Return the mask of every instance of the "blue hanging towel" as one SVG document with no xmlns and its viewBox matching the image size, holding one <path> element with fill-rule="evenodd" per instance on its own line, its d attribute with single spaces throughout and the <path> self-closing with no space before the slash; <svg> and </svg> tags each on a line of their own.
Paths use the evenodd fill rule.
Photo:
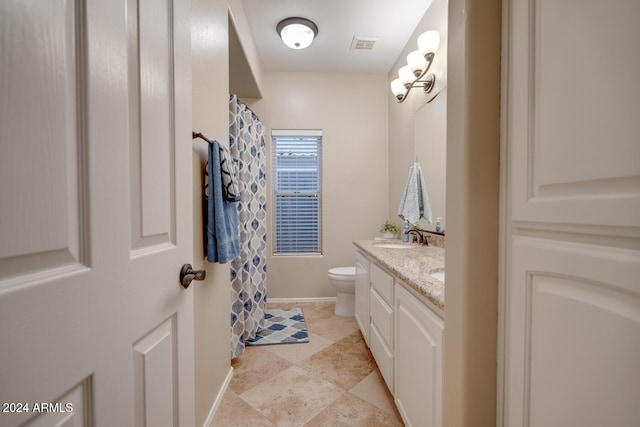
<svg viewBox="0 0 640 427">
<path fill-rule="evenodd" d="M 424 218 L 430 225 L 432 222 L 432 214 L 424 177 L 420 165 L 416 162 L 411 168 L 403 196 L 398 210 L 398 214 L 402 219 L 407 220 L 413 225 L 417 225 L 420 218 Z"/>
<path fill-rule="evenodd" d="M 239 256 L 240 250 L 237 207 L 234 200 L 223 195 L 223 182 L 220 151 L 220 147 L 217 141 L 212 141 L 208 148 L 208 162 L 207 167 L 208 187 L 206 235 L 207 241 L 207 260 L 212 263 L 226 263 Z"/>
</svg>

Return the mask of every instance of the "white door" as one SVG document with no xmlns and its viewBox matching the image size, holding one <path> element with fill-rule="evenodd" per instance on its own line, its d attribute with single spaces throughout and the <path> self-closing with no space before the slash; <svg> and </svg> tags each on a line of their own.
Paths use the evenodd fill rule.
<svg viewBox="0 0 640 427">
<path fill-rule="evenodd" d="M 191 206 L 190 75 L 188 0 L 5 0 L 0 3 L 0 399 L 0 425 L 129 426 L 193 426 L 193 313 L 192 288 L 185 290 L 178 283 L 179 270 L 192 256 Z"/>
<path fill-rule="evenodd" d="M 640 425 L 640 95 L 639 2 L 635 0 L 602 1 L 507 0 L 503 3 L 507 12 L 503 35 L 506 45 L 504 60 L 504 148 L 508 165 L 502 170 L 505 206 L 503 252 L 505 304 L 501 313 L 505 334 L 503 409 L 505 427 L 598 427 L 602 426 L 633 427 Z"/>
</svg>

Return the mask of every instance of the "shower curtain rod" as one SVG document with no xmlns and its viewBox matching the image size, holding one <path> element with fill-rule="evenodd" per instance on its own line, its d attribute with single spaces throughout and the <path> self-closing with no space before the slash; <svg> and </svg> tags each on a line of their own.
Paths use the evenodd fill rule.
<svg viewBox="0 0 640 427">
<path fill-rule="evenodd" d="M 253 117 L 259 121 L 260 121 L 260 119 L 256 113 L 247 105 L 246 104 L 241 98 L 236 95 L 235 95 L 237 100 L 241 102 L 244 107 L 245 108 L 251 113 Z M 230 96 L 233 96 L 235 94 L 230 94 Z"/>
<path fill-rule="evenodd" d="M 251 113 L 253 117 L 259 121 L 260 121 L 260 119 L 254 111 L 249 107 L 245 104 L 244 103 L 245 108 Z"/>
</svg>

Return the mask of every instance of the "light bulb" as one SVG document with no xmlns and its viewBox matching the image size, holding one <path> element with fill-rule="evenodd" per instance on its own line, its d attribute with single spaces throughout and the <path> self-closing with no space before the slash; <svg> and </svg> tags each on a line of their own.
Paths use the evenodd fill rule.
<svg viewBox="0 0 640 427">
<path fill-rule="evenodd" d="M 399 78 L 405 86 L 410 85 L 415 79 L 414 73 L 413 72 L 411 68 L 407 65 L 402 67 L 398 70 L 398 74 Z"/>
<path fill-rule="evenodd" d="M 408 65 L 416 77 L 420 76 L 427 65 L 427 61 L 423 55 L 420 51 L 417 50 L 412 52 L 407 55 L 407 61 Z"/>
<path fill-rule="evenodd" d="M 429 53 L 435 53 L 438 48 L 440 40 L 440 36 L 439 32 L 435 30 L 431 30 L 423 33 L 417 38 L 418 49 L 422 54 L 424 56 Z"/>
<path fill-rule="evenodd" d="M 396 79 L 391 82 L 391 88 L 392 92 L 396 97 L 398 99 L 402 99 L 405 95 L 407 90 L 403 82 L 399 79 Z"/>
<path fill-rule="evenodd" d="M 315 35 L 311 28 L 301 24 L 293 24 L 285 26 L 282 30 L 280 34 L 283 41 L 288 47 L 295 49 L 303 49 L 309 46 L 312 42 Z"/>
</svg>

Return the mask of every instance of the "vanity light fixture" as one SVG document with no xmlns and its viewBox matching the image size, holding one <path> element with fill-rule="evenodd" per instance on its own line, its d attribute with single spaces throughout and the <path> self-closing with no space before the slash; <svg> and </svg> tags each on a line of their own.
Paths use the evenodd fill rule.
<svg viewBox="0 0 640 427">
<path fill-rule="evenodd" d="M 427 75 L 433 61 L 440 42 L 440 36 L 438 31 L 432 30 L 423 33 L 419 36 L 417 42 L 418 46 L 418 50 L 410 52 L 407 57 L 407 65 L 402 67 L 398 71 L 398 78 L 391 82 L 391 89 L 396 98 L 400 103 L 404 101 L 413 87 L 422 87 L 425 93 L 431 93 L 435 84 L 435 74 L 431 73 Z"/>
<path fill-rule="evenodd" d="M 318 33 L 318 28 L 315 23 L 305 18 L 295 17 L 290 17 L 280 21 L 276 27 L 277 32 L 285 44 L 292 49 L 303 49 L 307 47 L 311 44 Z"/>
</svg>

